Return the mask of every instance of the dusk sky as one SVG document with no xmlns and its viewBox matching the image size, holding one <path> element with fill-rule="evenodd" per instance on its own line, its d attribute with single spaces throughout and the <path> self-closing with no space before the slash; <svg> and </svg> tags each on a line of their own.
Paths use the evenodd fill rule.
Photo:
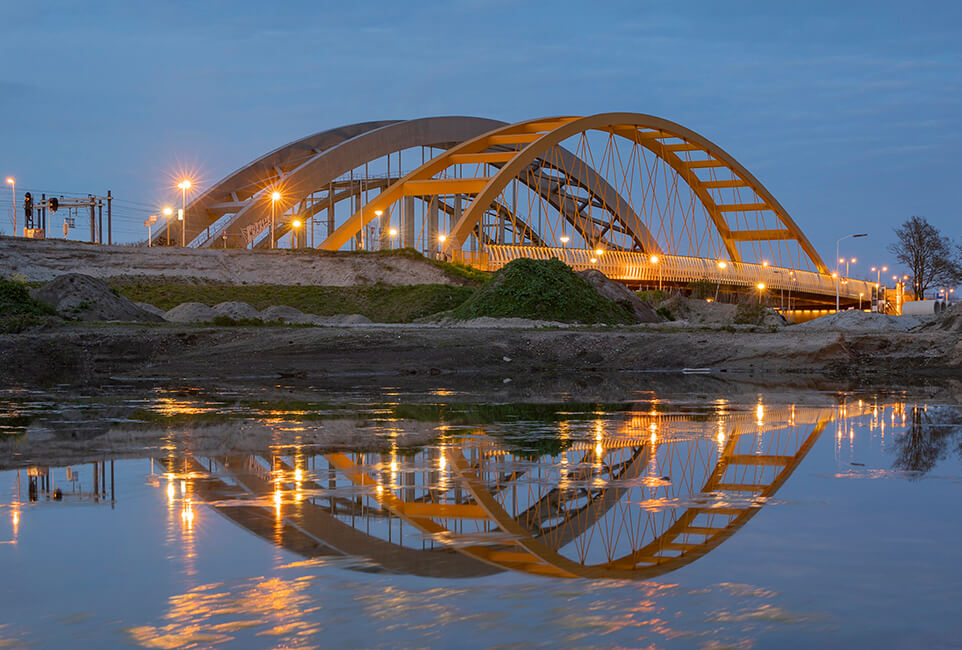
<svg viewBox="0 0 962 650">
<path fill-rule="evenodd" d="M 489 1 L 325 3 L 311 2 L 3 2 L 0 10 L 0 174 L 16 176 L 19 192 L 105 193 L 108 188 L 118 197 L 116 239 L 142 239 L 144 216 L 178 196 L 170 178 L 176 169 L 193 168 L 210 184 L 265 152 L 308 134 L 359 121 L 452 114 L 485 116 L 511 122 L 539 116 L 624 111 L 649 113 L 681 123 L 717 142 L 756 175 L 797 221 L 827 262 L 834 256 L 835 239 L 852 232 L 867 231 L 871 237 L 847 242 L 847 254 L 859 256 L 862 276 L 872 263 L 893 261 L 884 248 L 895 239 L 891 230 L 911 215 L 923 215 L 955 240 L 959 240 L 959 153 L 962 148 L 962 4 L 955 2 L 725 2 L 528 2 Z M 9 235 L 9 185 L 0 196 L 0 228 Z"/>
</svg>

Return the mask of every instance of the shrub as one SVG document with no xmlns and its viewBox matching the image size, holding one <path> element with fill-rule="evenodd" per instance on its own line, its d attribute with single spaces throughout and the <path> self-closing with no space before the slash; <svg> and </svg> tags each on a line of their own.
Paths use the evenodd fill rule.
<svg viewBox="0 0 962 650">
<path fill-rule="evenodd" d="M 516 259 L 500 270 L 468 300 L 451 312 L 452 317 L 463 319 L 482 317 L 515 318 L 569 322 L 621 324 L 635 322 L 634 318 L 622 307 L 600 295 L 590 282 L 573 271 L 569 266 L 557 259 L 546 260 Z"/>
<path fill-rule="evenodd" d="M 766 308 L 758 302 L 746 301 L 738 303 L 733 319 L 733 323 L 738 324 L 743 324 L 758 325 L 762 323 L 765 317 L 766 312 Z"/>
<path fill-rule="evenodd" d="M 687 288 L 689 289 L 691 298 L 700 299 L 705 299 L 715 296 L 716 284 L 708 280 L 701 279 L 689 284 Z"/>
</svg>

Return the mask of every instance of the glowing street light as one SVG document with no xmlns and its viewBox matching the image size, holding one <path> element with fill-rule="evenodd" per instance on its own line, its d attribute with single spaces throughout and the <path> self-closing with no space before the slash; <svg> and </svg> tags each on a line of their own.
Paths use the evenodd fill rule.
<svg viewBox="0 0 962 650">
<path fill-rule="evenodd" d="M 270 248 L 274 250 L 275 244 L 274 245 L 275 236 L 275 214 L 276 204 L 281 198 L 281 193 L 275 189 L 270 195 L 271 203 L 271 217 L 270 240 Z"/>
<path fill-rule="evenodd" d="M 188 179 L 184 179 L 176 186 L 182 190 L 182 207 L 180 219 L 182 220 L 182 246 L 186 246 L 186 194 L 187 190 L 191 188 L 192 182 Z"/>
<path fill-rule="evenodd" d="M 721 274 L 720 272 L 725 270 L 727 267 L 727 262 L 719 260 L 716 264 L 719 271 L 716 287 L 716 292 L 714 298 L 714 302 L 717 302 L 720 288 Z"/>
<path fill-rule="evenodd" d="M 443 244 L 447 241 L 447 236 L 443 234 L 439 234 L 441 235 L 438 235 L 438 239 L 439 243 Z"/>
<path fill-rule="evenodd" d="M 298 219 L 291 220 L 293 243 L 294 248 L 299 248 L 299 234 L 298 229 L 302 226 L 302 222 Z"/>
<path fill-rule="evenodd" d="M 658 255 L 650 255 L 649 261 L 658 268 L 659 282 L 658 288 L 660 292 L 662 289 L 662 276 L 661 267 L 659 264 L 659 259 Z"/>
<path fill-rule="evenodd" d="M 162 209 L 162 214 L 166 217 L 167 227 L 167 242 L 168 248 L 171 244 L 170 233 L 170 219 L 173 214 L 173 208 L 167 206 Z"/>
<path fill-rule="evenodd" d="M 560 242 L 561 241 L 563 245 L 568 243 L 570 239 L 568 236 L 564 235 L 563 234 L 560 238 Z"/>
<path fill-rule="evenodd" d="M 849 238 L 859 238 L 868 236 L 868 233 L 860 233 L 856 234 L 852 234 L 844 236 L 838 239 L 836 245 L 836 258 L 840 264 L 846 261 L 845 258 L 839 258 L 839 245 L 842 240 Z M 836 314 L 839 310 L 839 294 L 838 281 L 836 284 Z M 840 267 L 837 267 L 836 271 L 840 271 Z M 854 263 L 855 259 L 853 257 L 852 262 Z"/>
<path fill-rule="evenodd" d="M 13 236 L 17 236 L 17 206 L 16 202 L 15 181 L 15 177 L 6 177 L 6 183 L 11 185 L 12 189 L 13 207 Z"/>
</svg>

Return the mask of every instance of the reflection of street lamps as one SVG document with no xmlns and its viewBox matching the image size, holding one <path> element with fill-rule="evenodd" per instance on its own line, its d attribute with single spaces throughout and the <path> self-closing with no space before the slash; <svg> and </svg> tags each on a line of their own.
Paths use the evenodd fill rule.
<svg viewBox="0 0 962 650">
<path fill-rule="evenodd" d="M 271 204 L 271 217 L 270 240 L 270 247 L 272 250 L 275 246 L 274 244 L 275 222 L 275 206 L 277 201 L 281 199 L 281 195 L 280 192 L 275 190 L 270 194 Z"/>
<path fill-rule="evenodd" d="M 16 236 L 17 232 L 17 207 L 16 203 L 15 182 L 15 178 L 11 177 L 6 177 L 6 183 L 11 185 L 12 189 L 13 205 L 13 236 Z"/>
<path fill-rule="evenodd" d="M 170 219 L 173 214 L 173 209 L 168 206 L 162 209 L 162 214 L 166 217 L 167 231 L 167 242 L 168 248 L 171 244 L 170 231 Z"/>
<path fill-rule="evenodd" d="M 658 275 L 659 283 L 658 288 L 660 292 L 662 289 L 662 277 L 661 268 L 658 263 L 659 263 L 659 257 L 656 255 L 651 255 L 649 259 L 653 265 L 657 266 L 658 270 Z"/>
<path fill-rule="evenodd" d="M 182 216 L 183 214 L 182 222 L 182 246 L 186 246 L 186 219 L 186 191 L 191 188 L 192 184 L 189 179 L 184 179 L 177 185 L 182 191 Z"/>
</svg>

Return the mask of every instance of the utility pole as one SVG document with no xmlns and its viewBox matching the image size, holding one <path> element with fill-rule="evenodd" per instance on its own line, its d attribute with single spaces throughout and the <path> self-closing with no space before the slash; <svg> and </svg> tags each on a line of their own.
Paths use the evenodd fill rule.
<svg viewBox="0 0 962 650">
<path fill-rule="evenodd" d="M 107 195 L 107 213 L 108 215 L 107 219 L 108 227 L 108 245 L 112 244 L 112 195 L 110 190 L 108 190 Z"/>
</svg>

